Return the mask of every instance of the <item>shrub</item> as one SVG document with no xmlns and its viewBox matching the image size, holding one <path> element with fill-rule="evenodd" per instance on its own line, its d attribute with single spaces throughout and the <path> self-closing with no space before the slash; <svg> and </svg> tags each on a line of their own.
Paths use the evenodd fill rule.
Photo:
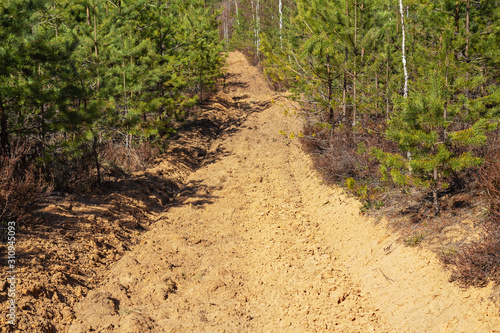
<svg viewBox="0 0 500 333">
<path fill-rule="evenodd" d="M 480 185 L 483 189 L 489 203 L 490 216 L 492 221 L 497 224 L 500 224 L 500 148 L 499 129 L 490 138 L 489 143 L 485 152 L 483 152 L 484 158 L 484 163 L 480 169 L 478 175 Z"/>
<path fill-rule="evenodd" d="M 152 163 L 159 152 L 160 149 L 147 142 L 127 147 L 122 144 L 111 143 L 104 146 L 101 154 L 103 166 L 110 175 L 114 176 L 118 176 L 121 174 L 129 174 L 133 172 L 145 170 Z"/>
<path fill-rule="evenodd" d="M 383 129 L 383 123 L 382 119 L 374 119 L 366 121 L 355 131 L 342 125 L 332 130 L 321 124 L 310 124 L 304 126 L 304 135 L 301 139 L 302 145 L 306 152 L 310 153 L 316 166 L 323 174 L 326 180 L 335 183 L 343 183 L 350 178 L 354 180 L 375 180 L 379 169 L 379 164 L 370 154 L 368 147 L 375 147 L 389 151 L 397 151 L 396 145 L 386 140 L 382 135 Z M 366 130 L 371 128 L 380 130 Z"/>
<path fill-rule="evenodd" d="M 0 156 L 0 222 L 19 220 L 28 220 L 31 218 L 30 213 L 35 205 L 44 199 L 52 190 L 52 185 L 45 181 L 40 172 L 33 164 L 34 154 L 30 145 L 23 143 L 17 143 L 12 147 L 11 156 Z"/>
<path fill-rule="evenodd" d="M 73 193 L 88 193 L 93 190 L 97 182 L 95 170 L 95 161 L 90 145 L 81 144 L 74 149 L 68 150 L 56 149 L 48 150 L 44 151 L 44 158 L 41 162 L 46 174 L 50 174 L 53 180 L 54 186 L 57 191 Z"/>
<path fill-rule="evenodd" d="M 455 265 L 450 281 L 458 281 L 466 285 L 485 286 L 490 280 L 500 285 L 500 232 L 499 228 L 490 227 L 480 240 L 473 242 L 459 250 L 455 255 L 445 259 L 446 263 Z"/>
</svg>

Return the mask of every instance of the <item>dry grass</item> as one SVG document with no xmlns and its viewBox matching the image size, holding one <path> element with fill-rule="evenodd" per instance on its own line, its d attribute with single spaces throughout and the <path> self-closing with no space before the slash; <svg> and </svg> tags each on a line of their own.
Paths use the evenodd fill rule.
<svg viewBox="0 0 500 333">
<path fill-rule="evenodd" d="M 34 156 L 30 144 L 19 142 L 13 145 L 10 156 L 0 156 L 0 222 L 13 221 L 28 221 L 34 219 L 30 214 L 31 210 L 49 194 L 52 190 L 52 185 L 45 181 L 40 171 L 32 163 Z"/>
<path fill-rule="evenodd" d="M 490 280 L 500 286 L 500 229 L 490 225 L 480 239 L 469 244 L 461 248 L 453 255 L 445 257 L 445 263 L 453 265 L 451 280 L 460 282 L 465 285 L 486 286 Z"/>
<path fill-rule="evenodd" d="M 106 144 L 102 149 L 101 154 L 102 164 L 108 175 L 120 178 L 126 175 L 130 175 L 134 172 L 147 170 L 146 169 L 151 165 L 155 158 L 159 153 L 160 149 L 147 142 L 138 144 L 128 147 L 122 144 L 110 143 Z"/>
<path fill-rule="evenodd" d="M 491 217 L 491 221 L 500 226 L 500 130 L 497 131 L 490 139 L 490 143 L 487 150 L 484 154 L 485 163 L 483 165 L 478 174 L 479 181 L 486 197 L 489 203 L 489 209 Z"/>
<path fill-rule="evenodd" d="M 362 125 L 354 131 L 350 128 L 343 126 L 338 127 L 333 130 L 325 129 L 321 126 L 317 124 L 306 124 L 304 128 L 304 137 L 301 141 L 304 150 L 311 155 L 316 168 L 322 173 L 326 181 L 333 183 L 343 183 L 346 179 L 351 178 L 358 180 L 367 179 L 375 180 L 378 173 L 378 169 L 379 163 L 369 154 L 369 147 L 375 147 L 382 148 L 388 151 L 396 151 L 396 146 L 392 143 L 387 141 L 382 135 L 383 129 L 383 123 L 380 119 Z M 378 128 L 378 130 L 365 130 L 369 128 Z"/>
<path fill-rule="evenodd" d="M 461 248 L 452 256 L 445 258 L 445 262 L 454 265 L 452 279 L 467 285 L 485 286 L 490 280 L 500 286 L 500 144 L 499 133 L 498 131 L 490 137 L 490 143 L 485 149 L 483 153 L 485 162 L 477 174 L 478 183 L 485 201 L 487 202 L 488 212 L 487 222 L 484 226 L 484 231 L 479 240 L 471 242 L 465 246 Z"/>
<path fill-rule="evenodd" d="M 73 193 L 87 194 L 95 191 L 98 185 L 97 178 L 97 171 L 94 152 L 89 144 L 85 144 L 78 147 L 79 154 L 75 156 L 70 154 L 62 153 L 51 153 L 44 164 L 44 169 L 46 174 L 50 174 L 57 191 Z M 145 170 L 154 160 L 158 156 L 160 149 L 147 142 L 140 144 L 133 143 L 130 147 L 109 141 L 97 145 L 98 158 L 101 174 L 101 179 L 104 181 L 123 178 L 128 176 L 135 172 Z"/>
</svg>

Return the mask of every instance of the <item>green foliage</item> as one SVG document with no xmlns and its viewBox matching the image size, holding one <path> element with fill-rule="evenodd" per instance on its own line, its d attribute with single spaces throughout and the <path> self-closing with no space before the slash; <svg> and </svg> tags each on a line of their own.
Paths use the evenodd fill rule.
<svg viewBox="0 0 500 333">
<path fill-rule="evenodd" d="M 405 239 L 405 243 L 407 246 L 414 247 L 421 243 L 426 236 L 426 234 L 422 232 L 418 232 Z"/>
<path fill-rule="evenodd" d="M 344 181 L 344 184 L 347 188 L 350 191 L 365 203 L 363 207 L 367 209 L 373 206 L 379 208 L 384 204 L 374 199 L 377 192 L 377 189 L 371 188 L 369 182 L 363 181 L 356 182 L 351 176 Z"/>
<path fill-rule="evenodd" d="M 354 191 L 355 191 L 356 187 L 356 182 L 352 177 L 345 179 L 345 185 L 349 190 Z"/>
<path fill-rule="evenodd" d="M 110 141 L 128 146 L 134 141 L 159 140 L 175 132 L 173 128 L 184 121 L 192 107 L 214 89 L 217 79 L 222 76 L 224 59 L 222 44 L 219 39 L 217 15 L 200 0 L 179 1 L 147 0 L 130 1 L 80 0 L 41 0 L 33 1 L 11 0 L 0 3 L 0 129 L 0 154 L 9 156 L 11 143 L 21 139 L 39 143 L 34 145 L 44 164 L 65 155 L 68 159 L 78 159 L 92 154 L 99 172 L 98 146 Z"/>
<path fill-rule="evenodd" d="M 379 200 L 367 200 L 360 208 L 360 212 L 364 213 L 370 210 L 371 209 L 377 209 L 375 210 L 381 209 L 384 205 L 383 201 Z"/>
<path fill-rule="evenodd" d="M 389 169 L 393 181 L 397 184 L 402 186 L 408 184 L 427 187 L 431 186 L 436 188 L 442 178 L 470 167 L 480 166 L 481 158 L 474 156 L 471 151 L 460 154 L 455 153 L 454 147 L 459 146 L 467 147 L 472 146 L 480 146 L 486 144 L 486 132 L 490 128 L 488 120 L 480 119 L 466 129 L 453 131 L 449 129 L 452 119 L 458 115 L 460 109 L 448 102 L 451 97 L 448 93 L 441 76 L 437 73 L 421 85 L 421 91 L 413 92 L 407 99 L 399 98 L 397 106 L 399 111 L 394 114 L 389 122 L 386 134 L 388 138 L 398 143 L 400 151 L 411 153 L 407 156 L 395 153 L 386 153 L 375 148 L 372 153 L 382 162 L 381 174 L 386 175 Z"/>
</svg>

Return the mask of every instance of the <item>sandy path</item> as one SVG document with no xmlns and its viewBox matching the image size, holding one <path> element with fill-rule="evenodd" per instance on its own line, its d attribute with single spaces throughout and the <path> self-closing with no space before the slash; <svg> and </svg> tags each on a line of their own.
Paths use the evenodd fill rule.
<svg viewBox="0 0 500 333">
<path fill-rule="evenodd" d="M 153 230 L 144 235 L 140 244 L 111 268 L 108 278 L 99 289 L 89 294 L 76 308 L 76 318 L 69 332 L 148 332 L 474 332 L 493 332 L 500 327 L 498 309 L 487 300 L 490 289 L 461 291 L 455 286 L 446 282 L 448 277 L 432 254 L 401 246 L 387 233 L 382 225 L 377 226 L 359 214 L 357 201 L 345 197 L 340 190 L 325 187 L 310 168 L 310 162 L 294 141 L 285 140 L 278 130 L 299 132 L 300 124 L 296 119 L 284 116 L 282 107 L 268 102 L 275 97 L 257 70 L 249 65 L 240 53 L 231 53 L 228 62 L 231 80 L 241 82 L 227 94 L 243 107 L 270 105 L 266 110 L 249 116 L 240 131 L 227 135 L 213 145 L 212 151 L 218 151 L 220 159 L 191 174 L 188 185 L 179 198 L 182 203 L 161 214 Z"/>
</svg>

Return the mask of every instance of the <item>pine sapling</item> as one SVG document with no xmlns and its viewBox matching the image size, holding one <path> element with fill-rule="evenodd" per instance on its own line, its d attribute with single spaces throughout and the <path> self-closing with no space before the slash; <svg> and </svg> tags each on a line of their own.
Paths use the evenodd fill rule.
<svg viewBox="0 0 500 333">
<path fill-rule="evenodd" d="M 478 166 L 482 163 L 482 159 L 476 156 L 470 151 L 457 155 L 452 147 L 457 146 L 467 147 L 484 145 L 487 139 L 486 133 L 490 126 L 487 120 L 479 119 L 471 126 L 463 130 L 449 131 L 449 117 L 457 114 L 460 110 L 459 106 L 449 105 L 448 100 L 449 96 L 444 86 L 444 80 L 437 73 L 429 85 L 425 80 L 416 85 L 422 87 L 417 91 L 409 94 L 408 98 L 401 98 L 396 103 L 397 110 L 390 119 L 386 135 L 389 139 L 398 143 L 400 150 L 411 154 L 411 160 L 405 154 L 389 153 L 376 148 L 371 151 L 381 162 L 381 172 L 385 177 L 390 176 L 395 183 L 402 186 L 411 185 L 431 189 L 433 198 L 433 204 L 436 215 L 440 214 L 439 191 L 449 185 L 443 180 L 451 174 L 472 167 Z M 412 170 L 411 174 L 408 170 Z"/>
</svg>

